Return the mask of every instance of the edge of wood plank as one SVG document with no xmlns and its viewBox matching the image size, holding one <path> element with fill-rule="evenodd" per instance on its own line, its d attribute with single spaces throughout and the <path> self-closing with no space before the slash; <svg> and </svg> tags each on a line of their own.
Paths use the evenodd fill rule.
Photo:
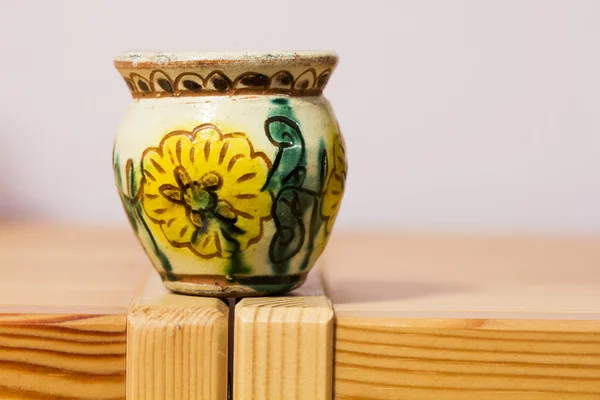
<svg viewBox="0 0 600 400">
<path fill-rule="evenodd" d="M 10 399 L 55 399 L 116 400 L 125 398 L 126 338 L 126 314 L 109 315 L 3 314 L 0 317 L 0 397 Z"/>
<path fill-rule="evenodd" d="M 566 399 L 579 400 L 600 398 L 600 321 L 497 320 L 471 319 L 414 319 L 337 317 L 335 351 L 335 398 L 388 399 L 408 398 L 419 399 L 450 398 L 460 400 L 475 400 L 483 398 L 502 400 Z"/>
</svg>

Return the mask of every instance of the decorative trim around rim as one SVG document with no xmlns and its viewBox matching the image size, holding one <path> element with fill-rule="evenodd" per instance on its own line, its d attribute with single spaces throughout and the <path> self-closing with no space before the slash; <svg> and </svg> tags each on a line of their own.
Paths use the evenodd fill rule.
<svg viewBox="0 0 600 400">
<path fill-rule="evenodd" d="M 313 96 L 321 94 L 337 62 L 337 56 L 333 53 L 301 52 L 282 52 L 278 53 L 234 53 L 187 55 L 183 53 L 133 53 L 115 59 L 115 65 L 121 74 L 134 98 L 171 97 L 187 96 L 253 94 L 285 94 L 297 96 Z"/>
<path fill-rule="evenodd" d="M 160 70 L 153 70 L 145 76 L 137 72 L 133 72 L 123 78 L 134 98 L 216 95 L 249 94 L 286 94 L 304 96 L 312 96 L 321 94 L 331 74 L 331 69 L 326 69 L 318 74 L 314 68 L 310 68 L 297 76 L 293 76 L 289 71 L 281 70 L 269 76 L 258 72 L 245 72 L 232 79 L 221 71 L 217 70 L 211 72 L 205 77 L 193 72 L 183 72 L 173 78 L 164 71 Z"/>
</svg>

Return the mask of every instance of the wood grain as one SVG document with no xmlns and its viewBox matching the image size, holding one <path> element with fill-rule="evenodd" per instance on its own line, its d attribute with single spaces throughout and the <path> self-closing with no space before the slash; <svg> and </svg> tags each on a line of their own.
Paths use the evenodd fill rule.
<svg viewBox="0 0 600 400">
<path fill-rule="evenodd" d="M 318 400 L 331 398 L 332 380 L 333 313 L 330 301 L 323 293 L 318 271 L 310 273 L 307 285 L 287 296 L 262 298 L 249 298 L 241 300 L 237 305 L 235 311 L 234 341 L 233 396 L 234 400 Z"/>
<path fill-rule="evenodd" d="M 337 319 L 335 352 L 336 398 L 387 399 L 528 399 L 600 399 L 600 322 L 578 321 L 548 321 L 497 320 L 473 320 L 371 319 L 346 317 Z"/>
<path fill-rule="evenodd" d="M 127 400 L 177 399 L 200 400 L 226 400 L 227 394 L 228 306 L 219 299 L 179 295 L 166 291 L 157 274 L 151 274 L 144 291 L 132 306 L 128 316 L 127 347 Z"/>
<path fill-rule="evenodd" d="M 132 233 L 127 229 L 43 225 L 12 222 L 8 224 L 0 224 L 0 347 L 0 399 L 40 399 L 67 400 L 84 399 L 114 400 L 125 398 L 126 313 L 130 303 L 143 284 L 146 274 L 150 271 L 147 259 Z"/>
<path fill-rule="evenodd" d="M 340 399 L 478 400 L 575 400 L 600 399 L 600 253 L 600 238 L 594 237 L 438 236 L 414 235 L 406 236 L 359 235 L 335 238 L 326 257 L 325 282 L 336 314 L 334 364 L 334 395 Z"/>
<path fill-rule="evenodd" d="M 126 319 L 125 315 L 65 315 L 1 314 L 0 319 L 0 399 L 89 399 L 108 400 L 125 398 L 125 385 Z"/>
</svg>

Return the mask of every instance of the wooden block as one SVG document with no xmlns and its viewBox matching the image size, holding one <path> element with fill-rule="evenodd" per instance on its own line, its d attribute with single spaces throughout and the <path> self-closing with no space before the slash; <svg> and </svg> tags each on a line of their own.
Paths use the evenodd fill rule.
<svg viewBox="0 0 600 400">
<path fill-rule="evenodd" d="M 128 307 L 136 292 L 140 289 L 149 270 L 149 263 L 130 231 L 101 228 L 67 227 L 5 224 L 0 226 L 0 338 L 0 399 L 56 399 L 67 400 L 84 399 L 113 400 L 125 398 L 126 315 Z"/>
<path fill-rule="evenodd" d="M 600 245 L 600 237 L 560 238 L 556 237 L 378 236 L 358 236 L 334 237 L 325 258 L 324 278 L 336 314 L 334 384 L 335 399 L 475 400 L 573 400 L 600 399 Z"/>
<path fill-rule="evenodd" d="M 125 352 L 126 348 L 125 315 L 93 315 L 1 314 L 0 319 L 0 399 L 85 399 L 112 400 L 125 398 Z"/>
<path fill-rule="evenodd" d="M 144 291 L 132 307 L 128 316 L 127 347 L 127 400 L 183 399 L 196 400 L 227 400 L 228 324 L 228 306 L 220 299 L 189 296 L 174 294 L 165 289 L 157 274 L 151 274 Z"/>
<path fill-rule="evenodd" d="M 531 321 L 483 319 L 390 319 L 340 318 L 336 328 L 336 398 L 387 399 L 501 399 L 522 400 L 545 399 L 600 399 L 600 321 Z"/>
<path fill-rule="evenodd" d="M 233 381 L 233 399 L 238 400 L 285 400 L 289 399 L 302 400 L 331 399 L 332 369 L 333 312 L 328 298 L 324 295 L 318 271 L 312 271 L 306 285 L 289 295 L 280 297 L 248 298 L 241 300 L 237 305 L 235 311 L 235 321 Z"/>
</svg>

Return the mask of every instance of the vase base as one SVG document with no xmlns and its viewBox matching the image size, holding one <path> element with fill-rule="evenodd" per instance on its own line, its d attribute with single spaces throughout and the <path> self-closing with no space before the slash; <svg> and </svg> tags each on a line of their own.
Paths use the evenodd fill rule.
<svg viewBox="0 0 600 400">
<path fill-rule="evenodd" d="M 257 276 L 237 277 L 233 279 L 229 279 L 222 275 L 168 275 L 163 272 L 160 273 L 164 286 L 171 291 L 183 294 L 202 296 L 219 297 L 225 298 L 230 297 L 247 297 L 280 294 L 293 290 L 301 286 L 305 282 L 308 272 L 294 275 L 276 276 L 267 275 L 263 276 Z"/>
</svg>

